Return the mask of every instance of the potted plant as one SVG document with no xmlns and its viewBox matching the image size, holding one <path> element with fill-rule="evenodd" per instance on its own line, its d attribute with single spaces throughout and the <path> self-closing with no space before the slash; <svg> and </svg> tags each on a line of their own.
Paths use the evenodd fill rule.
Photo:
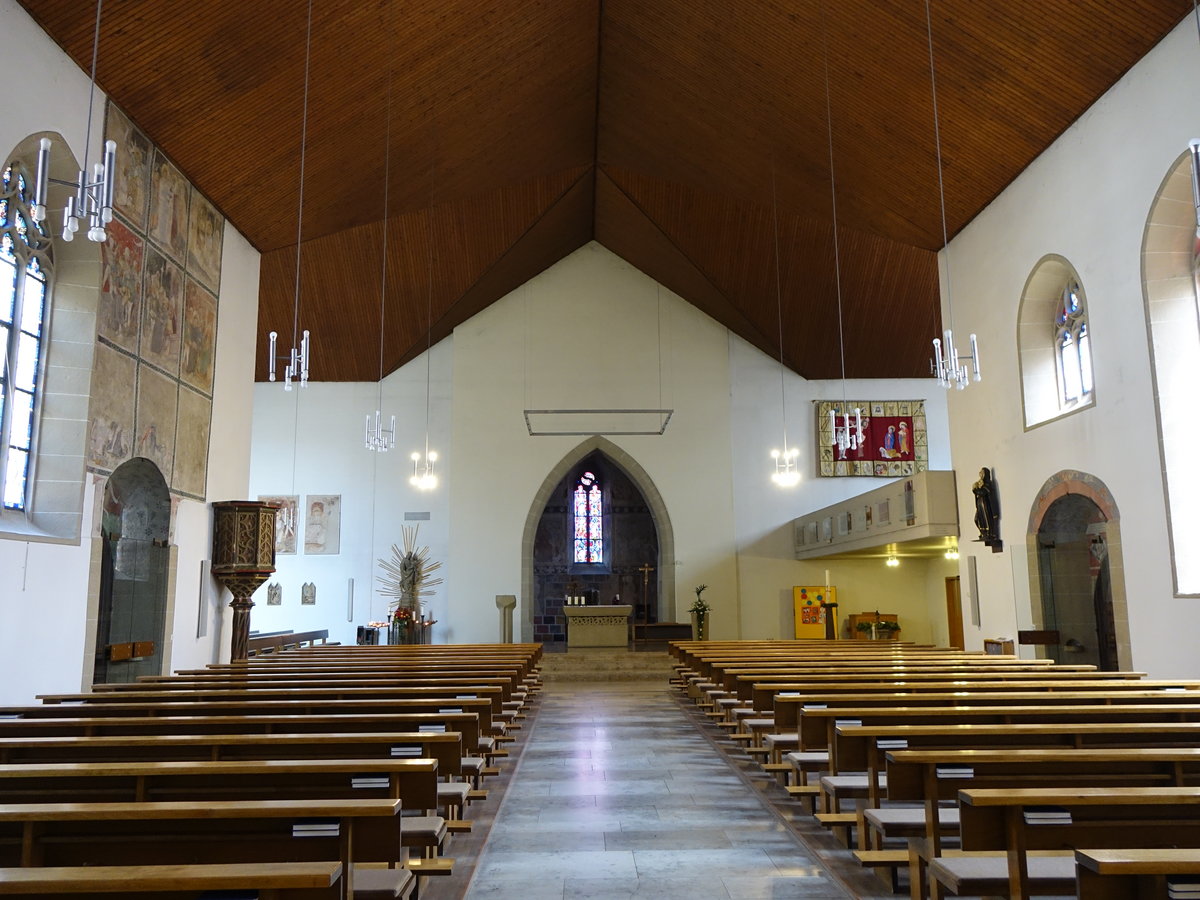
<svg viewBox="0 0 1200 900">
<path fill-rule="evenodd" d="M 894 639 L 896 634 L 902 629 L 899 623 L 887 620 L 877 620 L 873 621 L 861 621 L 857 623 L 856 630 L 868 634 L 871 640 L 889 640 Z"/>
<path fill-rule="evenodd" d="M 711 606 L 703 599 L 702 594 L 707 588 L 707 584 L 701 584 L 695 588 L 696 599 L 689 609 L 691 617 L 693 640 L 708 640 L 708 616 Z"/>
</svg>

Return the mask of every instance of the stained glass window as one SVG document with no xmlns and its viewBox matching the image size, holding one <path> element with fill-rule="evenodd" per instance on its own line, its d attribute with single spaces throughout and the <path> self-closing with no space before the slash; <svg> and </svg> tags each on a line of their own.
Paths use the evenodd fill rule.
<svg viewBox="0 0 1200 900">
<path fill-rule="evenodd" d="M 574 548 L 573 559 L 574 563 L 602 563 L 604 540 L 603 534 L 602 493 L 599 481 L 593 472 L 587 471 L 580 476 L 573 494 Z"/>
<path fill-rule="evenodd" d="M 1058 360 L 1060 395 L 1060 402 L 1063 407 L 1069 407 L 1088 399 L 1093 388 L 1090 340 L 1087 329 L 1086 316 L 1081 299 L 1079 285 L 1071 281 L 1064 290 L 1055 322 L 1055 343 Z"/>
<path fill-rule="evenodd" d="M 28 486 L 37 430 L 37 404 L 42 368 L 44 326 L 53 266 L 50 244 L 41 226 L 33 224 L 25 174 L 18 162 L 4 168 L 0 183 L 0 501 L 5 509 L 25 511 L 28 500 Z"/>
</svg>

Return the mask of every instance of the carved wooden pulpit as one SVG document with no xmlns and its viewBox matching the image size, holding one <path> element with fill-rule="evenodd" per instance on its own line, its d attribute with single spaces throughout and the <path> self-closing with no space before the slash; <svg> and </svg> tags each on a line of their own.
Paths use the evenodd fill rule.
<svg viewBox="0 0 1200 900">
<path fill-rule="evenodd" d="M 254 605 L 251 598 L 255 590 L 275 572 L 275 527 L 277 508 L 269 503 L 249 500 L 214 502 L 214 530 L 211 571 L 233 594 L 233 616 L 230 660 L 235 661 L 247 659 L 250 618 L 250 610 Z"/>
</svg>

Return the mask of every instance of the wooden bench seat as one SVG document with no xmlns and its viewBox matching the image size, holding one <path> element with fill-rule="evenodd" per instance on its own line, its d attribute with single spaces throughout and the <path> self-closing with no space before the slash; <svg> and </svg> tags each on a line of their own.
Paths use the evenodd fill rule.
<svg viewBox="0 0 1200 900">
<path fill-rule="evenodd" d="M 341 897 L 342 866 L 335 862 L 270 863 L 22 868 L 0 868 L 0 895 L 18 900 L 59 896 L 127 895 L 154 900 L 193 900 L 203 892 L 239 890 L 267 893 L 279 900 L 333 900 Z M 374 894 L 367 899 L 373 900 L 382 895 Z"/>
<path fill-rule="evenodd" d="M 1008 862 L 1004 855 L 988 856 L 974 854 L 959 856 L 943 856 L 930 861 L 929 878 L 944 887 L 948 892 L 958 896 L 1007 896 L 1009 888 Z M 1075 862 L 1069 851 L 1054 855 L 1028 855 L 1028 895 L 1074 896 L 1076 887 Z"/>
<path fill-rule="evenodd" d="M 1081 900 L 1124 900 L 1135 897 L 1166 897 L 1166 881 L 1173 876 L 1191 883 L 1200 882 L 1200 850 L 1192 848 L 1126 849 L 1080 849 L 1075 852 L 1077 895 Z"/>
</svg>

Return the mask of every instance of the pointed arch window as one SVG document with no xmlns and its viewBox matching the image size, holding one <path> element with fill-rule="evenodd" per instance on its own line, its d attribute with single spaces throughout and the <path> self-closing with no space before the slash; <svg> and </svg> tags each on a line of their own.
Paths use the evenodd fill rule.
<svg viewBox="0 0 1200 900">
<path fill-rule="evenodd" d="M 574 563 L 593 564 L 601 564 L 604 560 L 604 537 L 602 491 L 599 480 L 593 472 L 586 471 L 580 476 L 573 493 L 573 559 Z"/>
<path fill-rule="evenodd" d="M 38 396 L 42 374 L 46 315 L 53 269 L 50 239 L 31 215 L 32 185 L 22 164 L 13 161 L 0 174 L 0 505 L 6 510 L 26 512 L 37 428 Z"/>
<path fill-rule="evenodd" d="M 1071 281 L 1064 288 L 1055 323 L 1055 344 L 1059 370 L 1060 404 L 1064 408 L 1089 400 L 1093 388 L 1090 340 L 1085 313 L 1080 297 L 1080 289 L 1077 282 Z"/>
</svg>

